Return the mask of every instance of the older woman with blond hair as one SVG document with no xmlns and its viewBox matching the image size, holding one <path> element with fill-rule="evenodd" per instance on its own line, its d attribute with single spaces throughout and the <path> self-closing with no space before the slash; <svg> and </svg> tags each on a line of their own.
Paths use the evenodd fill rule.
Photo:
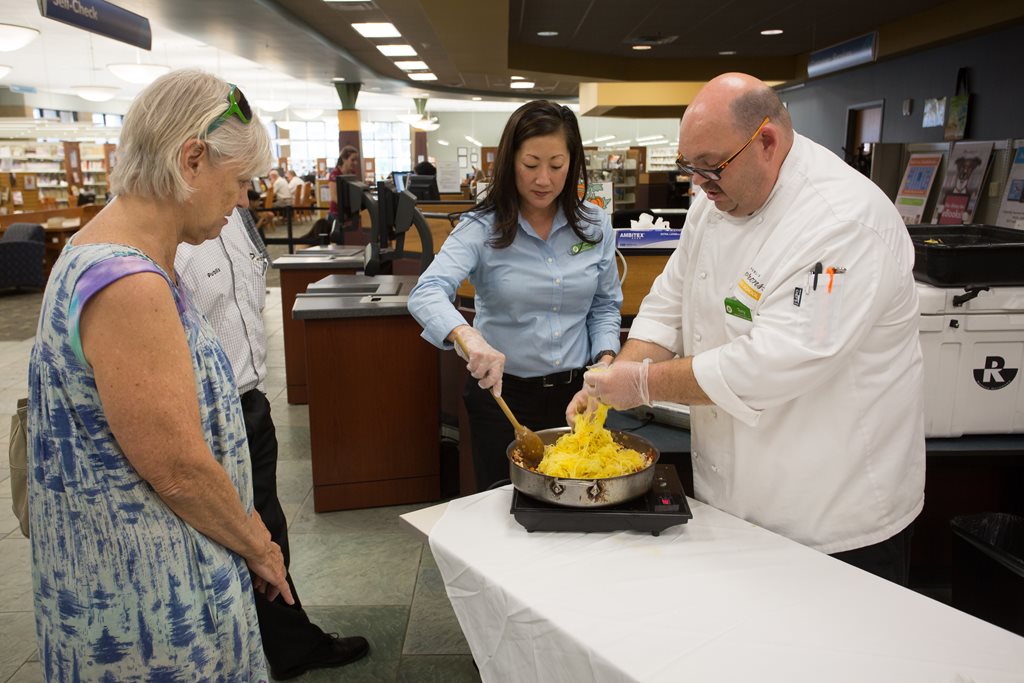
<svg viewBox="0 0 1024 683">
<path fill-rule="evenodd" d="M 179 285 L 173 266 L 178 243 L 198 244 L 219 234 L 235 206 L 246 206 L 250 178 L 270 163 L 269 137 L 237 87 L 200 71 L 178 70 L 159 78 L 136 98 L 125 117 L 111 190 L 118 196 L 69 242 L 51 273 L 30 363 L 29 499 L 37 638 L 45 680 L 157 680 L 260 681 L 268 679 L 251 588 L 291 601 L 282 554 L 253 510 L 251 477 L 242 412 L 229 362 L 210 328 Z"/>
</svg>

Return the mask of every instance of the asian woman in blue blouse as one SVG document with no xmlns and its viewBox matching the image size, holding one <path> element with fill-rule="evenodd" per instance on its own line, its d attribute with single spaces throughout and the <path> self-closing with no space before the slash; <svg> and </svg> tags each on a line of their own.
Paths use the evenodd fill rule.
<svg viewBox="0 0 1024 683">
<path fill-rule="evenodd" d="M 409 310 L 424 329 L 422 337 L 441 349 L 453 349 L 457 337 L 465 351 L 456 348 L 476 382 L 467 382 L 464 399 L 470 422 L 476 483 L 480 490 L 508 477 L 507 447 L 514 437 L 513 430 L 489 393 L 502 395 L 521 423 L 535 430 L 565 425 L 565 408 L 581 388 L 583 370 L 592 363 L 614 356 L 618 352 L 622 295 L 616 267 L 614 237 L 609 218 L 603 210 L 580 199 L 579 187 L 586 187 L 585 157 L 576 117 L 568 108 L 546 101 L 532 101 L 515 110 L 504 129 L 497 152 L 491 188 L 485 200 L 455 228 L 410 295 Z M 475 289 L 475 315 L 471 326 L 453 304 L 457 288 L 467 277 Z"/>
</svg>

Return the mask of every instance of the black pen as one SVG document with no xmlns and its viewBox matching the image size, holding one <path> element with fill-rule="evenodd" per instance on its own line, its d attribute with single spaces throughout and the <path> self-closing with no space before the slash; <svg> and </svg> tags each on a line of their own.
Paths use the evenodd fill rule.
<svg viewBox="0 0 1024 683">
<path fill-rule="evenodd" d="M 818 279 L 819 274 L 823 273 L 823 267 L 821 262 L 817 262 L 812 270 L 813 276 L 812 290 L 816 290 Z"/>
</svg>

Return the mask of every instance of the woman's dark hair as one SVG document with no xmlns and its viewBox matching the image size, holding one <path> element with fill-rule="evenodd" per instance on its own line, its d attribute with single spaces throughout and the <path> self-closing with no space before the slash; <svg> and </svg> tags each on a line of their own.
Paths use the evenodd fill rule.
<svg viewBox="0 0 1024 683">
<path fill-rule="evenodd" d="M 584 228 L 586 210 L 578 192 L 578 185 L 582 183 L 585 197 L 587 182 L 584 153 L 577 120 L 572 111 L 566 107 L 544 100 L 537 100 L 526 103 L 511 115 L 502 133 L 493 170 L 493 181 L 475 214 L 494 213 L 493 235 L 487 244 L 495 248 L 505 248 L 511 245 L 517 235 L 520 198 L 516 185 L 516 153 L 527 139 L 561 132 L 564 136 L 569 154 L 569 167 L 564 186 L 556 201 L 563 211 L 569 225 L 580 239 L 591 244 L 600 242 L 601 234 L 591 237 Z"/>
<path fill-rule="evenodd" d="M 346 160 L 354 154 L 358 154 L 358 150 L 352 146 L 346 146 L 341 149 L 340 154 L 336 163 L 336 168 L 340 168 L 345 160 Z"/>
</svg>

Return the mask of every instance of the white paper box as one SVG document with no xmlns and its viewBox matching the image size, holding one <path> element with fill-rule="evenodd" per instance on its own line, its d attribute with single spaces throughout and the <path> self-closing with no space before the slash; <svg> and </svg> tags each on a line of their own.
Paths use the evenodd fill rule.
<svg viewBox="0 0 1024 683">
<path fill-rule="evenodd" d="M 967 434 L 1024 432 L 1024 315 L 1024 287 L 994 287 L 957 306 L 953 298 L 966 294 L 964 288 L 940 288 L 917 283 L 920 302 L 920 340 L 924 359 L 925 399 L 925 432 L 928 437 L 956 437 Z"/>
</svg>

